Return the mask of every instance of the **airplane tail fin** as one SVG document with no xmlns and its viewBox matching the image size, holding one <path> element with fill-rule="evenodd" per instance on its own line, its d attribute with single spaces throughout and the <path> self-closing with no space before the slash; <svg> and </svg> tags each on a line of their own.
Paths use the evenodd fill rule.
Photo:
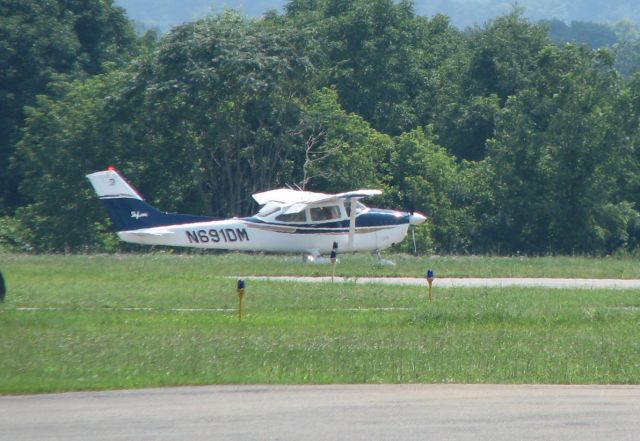
<svg viewBox="0 0 640 441">
<path fill-rule="evenodd" d="M 87 175 L 99 198 L 104 204 L 117 231 L 129 231 L 178 224 L 182 224 L 206 221 L 212 219 L 205 217 L 165 213 L 158 210 L 146 202 L 142 197 L 124 178 L 119 172 L 110 166 L 108 170 L 97 172 Z"/>
</svg>

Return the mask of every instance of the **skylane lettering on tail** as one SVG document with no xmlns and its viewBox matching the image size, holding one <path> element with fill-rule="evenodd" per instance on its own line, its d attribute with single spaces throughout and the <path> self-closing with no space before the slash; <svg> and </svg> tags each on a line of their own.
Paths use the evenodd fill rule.
<svg viewBox="0 0 640 441">
<path fill-rule="evenodd" d="M 137 219 L 139 219 L 143 217 L 147 217 L 148 215 L 148 213 L 142 213 L 138 211 L 132 211 L 131 213 L 131 217 Z"/>
<path fill-rule="evenodd" d="M 146 202 L 118 171 L 111 167 L 106 170 L 86 175 L 110 215 L 119 238 L 131 243 L 247 251 L 282 252 L 319 254 L 331 252 L 335 241 L 340 252 L 375 251 L 388 247 L 403 240 L 410 225 L 420 225 L 427 219 L 422 214 L 370 208 L 359 202 L 362 198 L 382 194 L 380 190 L 363 189 L 337 194 L 316 193 L 282 188 L 254 194 L 253 198 L 263 207 L 253 216 L 240 218 L 218 219 L 212 217 L 167 213 L 160 211 Z"/>
</svg>

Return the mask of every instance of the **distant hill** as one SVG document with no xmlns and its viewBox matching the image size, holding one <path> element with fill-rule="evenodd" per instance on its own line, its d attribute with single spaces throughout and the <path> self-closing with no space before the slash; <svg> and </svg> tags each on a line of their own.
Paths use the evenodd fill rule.
<svg viewBox="0 0 640 441">
<path fill-rule="evenodd" d="M 158 0 L 115 0 L 115 4 L 124 8 L 130 18 L 151 28 L 158 28 L 166 32 L 173 26 L 199 18 L 213 12 L 220 12 L 226 9 L 235 9 L 250 17 L 259 17 L 266 11 L 272 9 L 280 11 L 287 0 Z"/>
<path fill-rule="evenodd" d="M 463 28 L 476 24 L 480 25 L 492 18 L 510 11 L 516 3 L 525 9 L 525 14 L 530 20 L 537 21 L 543 19 L 555 19 L 567 22 L 575 21 L 607 23 L 615 23 L 626 20 L 636 23 L 640 22 L 640 3 L 636 0 L 526 0 L 511 1 L 491 0 L 417 0 L 415 3 L 417 12 L 421 15 L 431 16 L 438 13 L 444 14 L 452 18 L 452 22 L 458 27 Z"/>
<path fill-rule="evenodd" d="M 475 24 L 481 25 L 492 18 L 510 11 L 516 3 L 525 9 L 525 15 L 535 21 L 542 19 L 556 19 L 568 22 L 575 21 L 607 23 L 614 23 L 624 20 L 640 23 L 640 2 L 635 0 L 531 0 L 506 1 L 501 0 L 415 0 L 414 4 L 419 15 L 431 16 L 441 13 L 451 17 L 453 24 L 462 29 Z M 281 10 L 288 0 L 115 0 L 116 4 L 125 8 L 129 17 L 150 27 L 157 27 L 165 31 L 171 27 L 226 8 L 236 9 L 248 16 L 257 17 L 270 9 Z"/>
</svg>

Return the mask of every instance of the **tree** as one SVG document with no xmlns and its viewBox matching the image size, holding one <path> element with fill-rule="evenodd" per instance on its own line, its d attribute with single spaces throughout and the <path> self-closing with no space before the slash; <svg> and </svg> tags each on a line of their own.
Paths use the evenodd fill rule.
<svg viewBox="0 0 640 441">
<path fill-rule="evenodd" d="M 497 94 L 503 104 L 510 96 L 531 85 L 535 72 L 537 57 L 539 51 L 550 43 L 546 30 L 544 26 L 532 24 L 523 18 L 523 11 L 516 7 L 511 13 L 497 18 L 486 25 L 484 29 L 473 29 L 470 35 L 471 55 L 470 72 L 471 76 L 468 86 L 473 95 L 486 96 L 492 94 Z"/>
<path fill-rule="evenodd" d="M 376 131 L 358 115 L 347 112 L 340 107 L 337 90 L 325 88 L 311 94 L 308 104 L 305 106 L 298 131 L 301 141 L 306 147 L 303 165 L 295 164 L 294 171 L 299 171 L 293 176 L 300 176 L 299 170 L 304 171 L 299 183 L 304 187 L 330 192 L 342 192 L 348 189 L 365 188 L 386 188 L 388 181 L 388 161 L 392 148 L 392 141 L 390 137 Z"/>
<path fill-rule="evenodd" d="M 221 216 L 247 214 L 254 208 L 250 194 L 269 187 L 282 179 L 295 148 L 293 137 L 300 115 L 300 99 L 314 75 L 313 54 L 313 36 L 271 20 L 248 20 L 234 13 L 228 12 L 176 28 L 161 41 L 154 57 L 140 75 L 136 88 L 142 99 L 142 122 L 149 136 L 143 149 L 160 164 L 173 164 L 159 171 L 155 164 L 149 164 L 140 179 L 156 187 L 167 181 L 184 181 L 180 197 L 172 196 L 177 201 L 192 201 L 186 208 Z"/>
<path fill-rule="evenodd" d="M 287 17 L 299 26 L 316 26 L 326 60 L 325 85 L 335 87 L 340 98 L 340 103 L 346 111 L 358 114 L 379 131 L 391 135 L 397 135 L 427 122 L 432 113 L 430 103 L 433 92 L 431 77 L 432 69 L 448 57 L 450 41 L 457 33 L 442 15 L 431 20 L 416 16 L 411 2 L 403 0 L 397 4 L 391 0 L 362 0 L 352 1 L 330 0 L 313 1 L 299 0 L 290 2 L 286 7 Z"/>
<path fill-rule="evenodd" d="M 499 222 L 495 224 L 500 229 L 492 233 L 504 251 L 553 252 L 610 252 L 625 244 L 627 224 L 634 217 L 631 201 L 625 200 L 618 186 L 628 171 L 633 150 L 629 148 L 628 135 L 624 130 L 623 117 L 618 111 L 617 92 L 621 86 L 616 73 L 612 68 L 612 56 L 606 52 L 593 52 L 584 47 L 568 46 L 561 48 L 550 46 L 542 51 L 538 59 L 540 69 L 535 88 L 526 89 L 510 99 L 500 115 L 495 139 L 490 144 L 490 160 L 494 170 Z"/>
<path fill-rule="evenodd" d="M 640 70 L 640 38 L 633 40 L 622 41 L 615 45 L 613 49 L 616 56 L 616 67 L 619 72 L 625 76 L 629 77 Z"/>
<path fill-rule="evenodd" d="M 424 227 L 420 227 L 417 242 L 418 250 L 424 252 L 430 251 L 452 253 L 469 251 L 473 218 L 470 210 L 468 181 L 453 157 L 448 154 L 445 149 L 438 145 L 430 128 L 413 130 L 394 139 L 394 148 L 391 158 L 391 173 L 392 179 L 388 199 L 394 202 L 396 206 L 408 211 L 422 211 L 428 215 L 429 221 Z M 405 244 L 405 250 L 410 246 Z"/>
<path fill-rule="evenodd" d="M 281 28 L 275 22 L 246 20 L 236 14 L 228 13 L 177 28 L 160 42 L 155 51 L 142 57 L 127 70 L 112 72 L 68 85 L 61 83 L 59 100 L 43 96 L 28 111 L 25 133 L 19 148 L 19 169 L 25 177 L 21 190 L 35 201 L 17 212 L 29 234 L 29 241 L 35 248 L 48 250 L 75 249 L 98 243 L 105 224 L 88 206 L 99 208 L 84 178 L 85 174 L 110 164 L 118 166 L 139 186 L 143 194 L 154 195 L 149 201 L 165 210 L 224 215 L 248 214 L 254 206 L 249 196 L 287 177 L 287 159 L 300 153 L 293 141 L 300 117 L 300 100 L 296 95 L 304 90 L 304 81 L 315 70 L 304 52 L 309 39 Z"/>
<path fill-rule="evenodd" d="M 33 251 L 46 251 L 76 250 L 104 244 L 101 235 L 105 227 L 99 223 L 105 216 L 84 176 L 89 172 L 102 169 L 108 164 L 126 163 L 129 155 L 128 142 L 132 137 L 126 116 L 116 113 L 110 104 L 110 98 L 126 89 L 128 75 L 117 71 L 59 85 L 61 98 L 56 99 L 42 95 L 38 97 L 37 104 L 26 108 L 26 121 L 24 135 L 18 145 L 16 156 L 17 166 L 23 178 L 20 191 L 33 202 L 17 209 L 16 216 L 21 225 L 22 241 Z"/>
<path fill-rule="evenodd" d="M 102 72 L 102 63 L 121 61 L 129 56 L 134 50 L 135 37 L 122 9 L 114 6 L 112 0 L 0 0 L 0 213 L 12 213 L 22 202 L 17 191 L 21 178 L 8 164 L 20 137 L 20 129 L 25 118 L 24 107 L 35 104 L 37 95 L 55 93 L 48 85 L 59 74 L 71 79 Z"/>
<path fill-rule="evenodd" d="M 441 144 L 459 158 L 476 161 L 484 158 L 486 141 L 494 136 L 497 111 L 505 104 L 509 97 L 530 86 L 535 78 L 537 55 L 541 49 L 551 43 L 543 26 L 531 24 L 523 16 L 522 10 L 516 8 L 510 13 L 489 22 L 482 28 L 476 26 L 468 33 L 465 45 L 461 45 L 459 50 L 453 53 L 449 61 L 443 64 L 438 76 L 440 80 L 436 102 L 437 109 L 434 126 Z"/>
</svg>

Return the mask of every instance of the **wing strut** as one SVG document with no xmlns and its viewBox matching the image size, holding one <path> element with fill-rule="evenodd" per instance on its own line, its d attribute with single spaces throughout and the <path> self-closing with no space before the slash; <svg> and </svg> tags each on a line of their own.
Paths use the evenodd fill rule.
<svg viewBox="0 0 640 441">
<path fill-rule="evenodd" d="M 347 249 L 351 252 L 354 248 L 355 221 L 356 215 L 357 198 L 353 197 L 354 198 L 350 198 L 350 213 L 349 226 L 348 241 L 348 245 Z"/>
</svg>

